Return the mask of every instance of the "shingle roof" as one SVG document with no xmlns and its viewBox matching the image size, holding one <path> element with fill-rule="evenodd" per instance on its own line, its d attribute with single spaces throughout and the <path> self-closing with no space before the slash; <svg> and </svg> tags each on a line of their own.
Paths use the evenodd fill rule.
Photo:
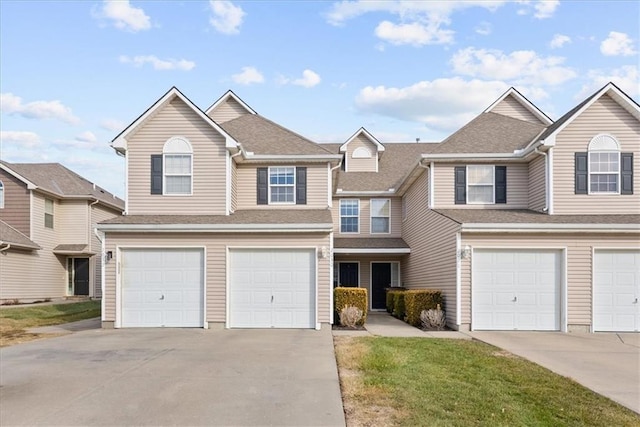
<svg viewBox="0 0 640 427">
<path fill-rule="evenodd" d="M 525 210 L 505 209 L 501 210 L 495 209 L 436 209 L 435 211 L 461 224 L 504 224 L 508 223 L 525 224 L 633 224 L 640 224 L 640 214 L 614 215 L 550 215 L 530 210 Z"/>
<path fill-rule="evenodd" d="M 105 203 L 124 209 L 124 201 L 109 192 L 87 180 L 59 163 L 9 163 L 4 161 L 0 161 L 4 165 L 8 168 L 44 190 L 62 196 L 80 196 L 93 197 Z"/>
<path fill-rule="evenodd" d="M 268 210 L 240 210 L 228 215 L 128 215 L 115 217 L 99 223 L 105 225 L 109 224 L 136 225 L 148 224 L 167 225 L 189 224 L 196 225 L 219 224 L 234 224 L 238 225 L 247 224 L 332 224 L 331 212 L 327 209 L 272 209 Z"/>
<path fill-rule="evenodd" d="M 73 254 L 91 254 L 93 253 L 90 249 L 88 245 L 84 244 L 60 244 L 53 248 L 53 253 L 58 254 L 66 255 Z"/>
<path fill-rule="evenodd" d="M 512 153 L 516 150 L 523 149 L 538 135 L 545 129 L 544 125 L 521 120 L 493 112 L 487 112 L 479 115 L 470 122 L 440 143 L 433 153 L 441 154 L 458 153 Z"/>
<path fill-rule="evenodd" d="M 409 248 L 409 246 L 402 238 L 334 238 L 334 248 L 355 249 L 386 249 Z"/>
<path fill-rule="evenodd" d="M 219 125 L 242 145 L 245 150 L 259 154 L 300 155 L 324 155 L 331 154 L 320 145 L 257 114 L 247 114 Z"/>
<path fill-rule="evenodd" d="M 335 182 L 335 187 L 346 191 L 385 191 L 391 188 L 397 188 L 401 184 L 401 180 L 415 167 L 423 154 L 431 152 L 439 145 L 435 143 L 389 143 L 385 145 L 385 152 L 381 154 L 378 165 L 378 172 L 346 172 L 342 170 L 334 172 Z M 332 151 L 337 153 L 340 144 L 321 144 Z"/>
<path fill-rule="evenodd" d="M 42 249 L 40 246 L 31 240 L 25 235 L 5 222 L 0 219 L 0 242 L 2 243 L 9 244 L 13 246 L 28 249 Z"/>
</svg>

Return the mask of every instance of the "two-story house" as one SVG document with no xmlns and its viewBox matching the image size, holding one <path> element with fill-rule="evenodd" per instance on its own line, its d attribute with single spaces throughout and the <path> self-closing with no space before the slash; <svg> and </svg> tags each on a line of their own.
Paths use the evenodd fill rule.
<svg viewBox="0 0 640 427">
<path fill-rule="evenodd" d="M 55 163 L 35 164 L 17 164 L 0 161 L 0 301 L 14 300 L 27 301 L 61 298 L 75 296 L 101 297 L 101 244 L 93 231 L 97 223 L 122 213 L 124 206 L 124 201 L 59 164 Z"/>
<path fill-rule="evenodd" d="M 382 144 L 363 127 L 342 144 L 316 144 L 262 117 L 230 91 L 204 112 L 173 88 L 114 140 L 113 147 L 127 157 L 126 215 L 99 224 L 104 237 L 104 252 L 113 259 L 105 264 L 105 326 L 288 327 L 317 328 L 332 321 L 332 288 L 337 285 L 366 287 L 370 293 L 370 310 L 384 309 L 384 288 L 396 286 L 442 289 L 448 322 L 453 329 L 624 331 L 640 330 L 640 223 L 637 169 L 640 147 L 640 107 L 614 85 L 608 84 L 555 122 L 514 89 L 509 90 L 489 108 L 441 143 Z"/>
</svg>

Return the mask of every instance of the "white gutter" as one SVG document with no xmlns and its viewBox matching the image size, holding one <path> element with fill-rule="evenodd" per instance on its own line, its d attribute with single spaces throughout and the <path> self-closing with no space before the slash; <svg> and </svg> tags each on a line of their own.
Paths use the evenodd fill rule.
<svg viewBox="0 0 640 427">
<path fill-rule="evenodd" d="M 245 160 L 258 162 L 262 161 L 326 161 L 337 160 L 342 159 L 342 155 L 338 154 L 318 155 L 283 155 L 261 154 L 256 154 L 242 150 L 243 156 Z"/>
<path fill-rule="evenodd" d="M 411 253 L 410 248 L 333 248 L 334 253 L 347 254 L 404 254 Z"/>
<path fill-rule="evenodd" d="M 318 224 L 103 224 L 96 228 L 101 231 L 120 232 L 133 232 L 138 231 L 161 232 L 267 232 L 295 232 L 324 231 L 329 232 L 333 230 L 333 224 L 329 223 L 320 223 Z"/>
<path fill-rule="evenodd" d="M 569 232 L 573 233 L 578 232 L 604 232 L 608 233 L 625 232 L 640 232 L 640 224 L 577 224 L 555 223 L 524 223 L 520 224 L 516 223 L 471 223 L 461 225 L 461 232 L 534 232 L 546 233 Z"/>
<path fill-rule="evenodd" d="M 548 212 L 549 206 L 549 161 L 547 153 L 540 151 L 537 145 L 534 150 L 535 153 L 545 156 L 545 205 L 542 212 Z"/>
<path fill-rule="evenodd" d="M 0 252 L 3 252 L 9 250 L 11 248 L 11 244 L 10 243 L 6 243 L 6 246 L 2 248 L 0 248 Z M 1 245 L 4 242 L 0 242 Z"/>
<path fill-rule="evenodd" d="M 335 194 L 354 196 L 360 195 L 365 196 L 376 196 L 380 195 L 383 196 L 387 196 L 395 193 L 395 189 L 391 189 L 378 191 L 345 191 L 341 189 L 337 189 Z"/>
</svg>

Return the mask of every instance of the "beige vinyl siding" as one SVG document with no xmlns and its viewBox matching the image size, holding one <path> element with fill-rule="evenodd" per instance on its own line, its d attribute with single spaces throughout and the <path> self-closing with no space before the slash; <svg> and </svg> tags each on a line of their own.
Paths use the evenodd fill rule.
<svg viewBox="0 0 640 427">
<path fill-rule="evenodd" d="M 231 211 L 236 211 L 238 204 L 238 181 L 237 166 L 234 160 L 230 160 L 231 170 L 231 208 L 230 206 Z"/>
<path fill-rule="evenodd" d="M 119 216 L 122 212 L 115 211 L 100 204 L 98 204 L 91 207 L 91 225 L 89 230 L 91 238 L 91 251 L 96 254 L 91 259 L 90 263 L 93 274 L 90 275 L 91 280 L 93 281 L 90 285 L 90 292 L 93 297 L 100 298 L 102 297 L 102 252 L 102 244 L 98 239 L 94 231 L 98 223 L 114 217 Z"/>
<path fill-rule="evenodd" d="M 0 179 L 4 186 L 4 208 L 0 208 L 0 219 L 18 230 L 30 238 L 30 190 L 27 189 L 25 184 L 16 178 L 0 169 Z"/>
<path fill-rule="evenodd" d="M 546 163 L 546 158 L 543 156 L 538 156 L 531 161 L 528 166 L 529 172 L 529 209 L 539 211 L 543 211 L 546 204 L 546 183 L 545 179 Z"/>
<path fill-rule="evenodd" d="M 142 124 L 128 140 L 127 156 L 128 160 L 128 214 L 134 215 L 149 214 L 185 214 L 185 206 L 190 214 L 226 214 L 226 159 L 225 139 L 181 100 L 175 97 L 169 104 L 164 106 L 152 117 Z M 161 155 L 165 142 L 173 136 L 181 136 L 189 139 L 193 152 L 193 177 L 192 196 L 173 195 L 150 195 L 150 155 Z"/>
<path fill-rule="evenodd" d="M 333 221 L 334 237 L 341 238 L 385 237 L 390 237 L 397 238 L 402 237 L 402 197 L 377 197 L 371 198 L 343 197 L 343 199 L 358 199 L 360 202 L 360 219 L 359 233 L 340 233 L 340 198 L 334 198 L 331 209 Z M 389 199 L 391 204 L 390 216 L 390 234 L 379 233 L 371 234 L 370 199 Z"/>
<path fill-rule="evenodd" d="M 129 234 L 113 233 L 107 236 L 107 251 L 112 251 L 115 255 L 117 247 L 134 247 L 138 248 L 151 247 L 205 247 L 206 259 L 206 322 L 226 322 L 226 247 L 292 247 L 322 248 L 330 246 L 329 234 L 255 234 L 251 233 L 241 234 L 171 234 L 159 233 Z M 327 324 L 330 320 L 330 291 L 331 287 L 330 268 L 331 258 L 317 257 L 318 308 L 318 321 Z M 116 266 L 119 261 L 116 257 L 106 265 L 105 311 L 103 315 L 103 321 L 115 321 L 116 311 Z"/>
<path fill-rule="evenodd" d="M 513 96 L 509 95 L 499 103 L 492 108 L 491 112 L 508 116 L 513 118 L 538 124 L 545 124 L 540 120 L 530 111 L 517 100 Z"/>
<path fill-rule="evenodd" d="M 563 129 L 557 136 L 553 154 L 554 214 L 632 214 L 640 212 L 640 122 L 636 119 L 610 97 L 606 95 L 598 100 Z M 576 195 L 574 187 L 575 183 L 574 174 L 574 153 L 579 152 L 587 152 L 588 145 L 592 138 L 601 133 L 613 135 L 618 141 L 622 152 L 634 152 L 634 158 L 634 195 Z"/>
<path fill-rule="evenodd" d="M 496 234 L 488 236 L 478 234 L 474 235 L 466 233 L 462 235 L 462 247 L 469 245 L 473 248 L 533 248 L 566 249 L 567 264 L 566 269 L 566 276 L 568 284 L 567 293 L 567 322 L 569 326 L 582 327 L 591 325 L 592 287 L 592 255 L 593 249 L 604 248 L 640 248 L 640 240 L 638 235 L 592 234 L 585 233 L 563 234 L 551 234 L 547 233 L 533 234 Z M 462 261 L 462 280 L 461 284 L 462 298 L 462 324 L 471 324 L 471 258 Z M 565 275 L 563 271 L 562 277 L 564 282 Z M 564 285 L 562 285 L 561 292 L 564 292 Z M 566 305 L 563 300 L 562 306 Z"/>
<path fill-rule="evenodd" d="M 405 196 L 409 214 L 406 221 L 402 222 L 402 235 L 411 248 L 411 252 L 402 265 L 402 283 L 409 289 L 420 288 L 437 289 L 443 291 L 445 302 L 445 309 L 448 325 L 454 328 L 456 321 L 456 234 L 459 229 L 459 224 L 427 208 L 428 188 L 428 173 L 423 173 L 410 187 Z"/>
<path fill-rule="evenodd" d="M 370 255 L 357 254 L 359 255 L 334 254 L 334 263 L 347 262 L 359 262 L 359 287 L 367 289 L 368 299 L 368 307 L 371 308 L 371 264 L 374 262 L 398 262 L 400 265 L 400 285 L 404 280 L 402 273 L 402 266 L 404 257 L 399 255 L 386 255 L 382 254 Z M 339 274 L 337 270 L 335 274 Z"/>
<path fill-rule="evenodd" d="M 276 167 L 284 165 L 245 165 L 239 164 L 236 172 L 237 180 L 237 209 L 290 209 L 294 208 L 307 209 L 328 208 L 328 177 L 326 164 L 297 164 L 294 166 L 303 166 L 307 167 L 307 205 L 283 204 L 257 205 L 257 167 Z"/>
<path fill-rule="evenodd" d="M 56 219 L 59 244 L 89 244 L 89 212 L 87 200 L 62 200 L 57 204 L 54 215 L 57 217 Z"/>
<path fill-rule="evenodd" d="M 507 167 L 507 204 L 455 204 L 454 172 L 456 166 L 467 166 L 467 164 L 436 163 L 434 167 L 434 209 L 527 209 L 529 205 L 528 197 L 529 191 L 529 169 L 527 163 L 513 163 L 505 164 L 495 163 L 496 166 L 503 165 Z M 468 165 L 482 164 L 483 163 L 475 162 Z"/>
<path fill-rule="evenodd" d="M 221 104 L 215 109 L 208 114 L 215 122 L 219 123 L 223 123 L 234 119 L 239 117 L 243 115 L 250 114 L 244 107 L 233 98 L 229 97 Z"/>
<path fill-rule="evenodd" d="M 347 150 L 345 155 L 346 169 L 349 172 L 377 172 L 377 163 L 378 159 L 377 154 L 377 147 L 368 138 L 361 134 L 360 134 L 347 145 Z M 367 148 L 371 154 L 371 158 L 353 158 L 353 152 L 360 147 Z"/>
<path fill-rule="evenodd" d="M 42 297 L 43 295 L 39 293 L 40 288 L 33 288 L 32 284 L 35 271 L 33 261 L 35 252 L 11 249 L 0 254 L 0 301 L 14 299 L 37 299 Z"/>
</svg>

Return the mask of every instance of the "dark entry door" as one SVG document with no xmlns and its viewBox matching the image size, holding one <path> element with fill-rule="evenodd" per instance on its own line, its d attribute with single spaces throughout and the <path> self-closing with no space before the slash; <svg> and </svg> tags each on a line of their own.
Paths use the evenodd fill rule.
<svg viewBox="0 0 640 427">
<path fill-rule="evenodd" d="M 74 295 L 89 296 L 89 258 L 74 258 Z"/>
<path fill-rule="evenodd" d="M 386 297 L 385 288 L 390 287 L 391 285 L 391 263 L 372 263 L 372 293 L 371 297 L 372 309 L 386 309 Z"/>
<path fill-rule="evenodd" d="M 345 287 L 359 287 L 359 267 L 358 263 L 339 263 L 339 280 L 340 286 Z"/>
</svg>

